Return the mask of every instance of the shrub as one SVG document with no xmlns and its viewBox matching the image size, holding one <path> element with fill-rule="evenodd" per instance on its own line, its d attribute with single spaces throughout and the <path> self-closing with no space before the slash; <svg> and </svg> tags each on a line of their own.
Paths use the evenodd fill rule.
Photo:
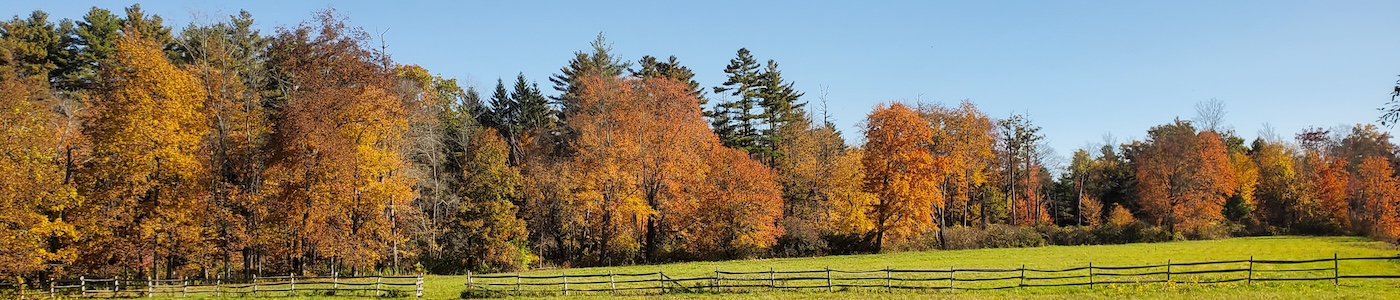
<svg viewBox="0 0 1400 300">
<path fill-rule="evenodd" d="M 786 231 L 783 236 L 778 237 L 773 249 L 773 255 L 781 257 L 796 257 L 819 256 L 828 255 L 828 244 L 816 227 L 809 223 L 793 217 L 784 218 L 783 224 Z"/>
<path fill-rule="evenodd" d="M 1046 244 L 1044 238 L 1033 228 L 999 224 L 988 227 L 982 240 L 982 246 L 986 248 L 1000 248 L 1031 247 L 1042 246 Z"/>
<path fill-rule="evenodd" d="M 1047 243 L 1053 245 L 1083 245 L 1098 244 L 1098 239 L 1094 232 L 1089 229 L 1093 227 L 1079 226 L 1064 226 L 1043 225 L 1035 227 L 1045 238 Z"/>
<path fill-rule="evenodd" d="M 981 243 L 984 235 L 982 230 L 970 227 L 956 227 L 945 229 L 944 233 L 945 237 L 945 242 L 941 248 L 947 250 L 973 249 L 982 247 Z"/>
<path fill-rule="evenodd" d="M 1231 230 L 1230 226 L 1224 223 L 1217 222 L 1214 222 L 1186 231 L 1184 235 L 1187 239 L 1196 240 L 1207 240 L 1222 239 L 1231 237 Z"/>
</svg>

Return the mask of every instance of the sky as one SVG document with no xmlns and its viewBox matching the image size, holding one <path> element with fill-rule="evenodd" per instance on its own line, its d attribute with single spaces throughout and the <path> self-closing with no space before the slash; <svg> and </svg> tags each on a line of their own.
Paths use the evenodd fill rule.
<svg viewBox="0 0 1400 300">
<path fill-rule="evenodd" d="M 434 73 L 488 90 L 497 78 L 511 79 L 520 72 L 552 93 L 548 79 L 602 32 L 620 57 L 634 61 L 644 55 L 673 56 L 693 70 L 702 86 L 713 87 L 725 81 L 723 69 L 739 48 L 747 48 L 760 60 L 776 59 L 785 78 L 793 81 L 812 111 L 828 111 L 849 143 L 860 144 L 864 116 L 878 103 L 895 101 L 955 104 L 968 99 L 995 119 L 1026 113 L 1059 155 L 1066 156 L 1080 148 L 1144 138 L 1149 127 L 1195 116 L 1194 104 L 1216 98 L 1226 104 L 1225 123 L 1249 140 L 1267 126 L 1287 140 L 1304 128 L 1375 122 L 1400 73 L 1399 1 L 542 1 L 282 1 L 139 1 L 144 11 L 161 15 L 175 30 L 191 23 L 221 20 L 241 9 L 249 11 L 265 34 L 309 20 L 313 12 L 332 7 L 355 25 L 383 38 L 396 62 L 421 65 Z M 135 1 L 0 1 L 0 13 L 23 16 L 36 9 L 48 12 L 52 19 L 79 18 L 93 5 L 118 12 Z"/>
</svg>

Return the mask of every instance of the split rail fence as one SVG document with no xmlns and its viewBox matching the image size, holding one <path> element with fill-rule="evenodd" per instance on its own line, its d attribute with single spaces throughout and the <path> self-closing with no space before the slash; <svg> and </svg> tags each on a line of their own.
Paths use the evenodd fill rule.
<svg viewBox="0 0 1400 300">
<path fill-rule="evenodd" d="M 614 273 L 539 275 L 503 274 L 467 274 L 465 296 L 486 297 L 509 295 L 540 295 L 584 293 L 640 293 L 657 294 L 695 292 L 723 293 L 774 290 L 855 290 L 878 291 L 911 290 L 991 290 L 1036 287 L 1055 287 L 1153 283 L 1216 284 L 1233 282 L 1330 281 L 1334 285 L 1340 285 L 1342 279 L 1400 279 L 1400 274 L 1362 274 L 1344 273 L 1341 266 L 1346 261 L 1390 261 L 1400 263 L 1400 256 L 1386 257 L 1358 257 L 1340 258 L 1335 255 L 1330 258 L 1302 260 L 1237 260 L 1190 262 L 1167 262 L 1163 264 L 1132 266 L 1112 266 L 1089 264 L 1085 266 L 1059 269 L 1013 268 L 995 269 L 981 268 L 901 269 L 888 268 L 873 270 L 841 270 L 829 268 L 810 270 L 725 271 L 716 269 L 711 275 L 680 277 L 669 276 L 662 270 L 640 273 Z"/>
<path fill-rule="evenodd" d="M 344 295 L 362 297 L 405 297 L 411 295 L 423 297 L 423 278 L 420 274 L 411 276 L 355 276 L 343 277 L 338 275 L 326 276 L 257 276 L 239 281 L 227 281 L 220 279 L 149 279 L 95 278 L 80 277 L 76 279 L 51 281 L 38 287 L 9 284 L 0 284 L 4 288 L 0 294 L 0 298 L 56 298 L 87 297 L 98 298 L 167 297 L 187 297 L 191 296 L 208 297 L 284 297 L 298 295 Z"/>
</svg>

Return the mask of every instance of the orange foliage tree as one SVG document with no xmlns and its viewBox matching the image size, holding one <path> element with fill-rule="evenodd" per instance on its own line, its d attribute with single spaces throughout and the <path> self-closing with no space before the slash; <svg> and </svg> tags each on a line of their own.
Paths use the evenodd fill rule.
<svg viewBox="0 0 1400 300">
<path fill-rule="evenodd" d="M 259 237 L 267 258 L 288 257 L 281 265 L 300 272 L 313 260 L 328 258 L 336 265 L 368 268 L 380 263 L 399 265 L 398 243 L 404 239 L 394 220 L 396 212 L 404 212 L 412 197 L 412 179 L 405 177 L 406 159 L 402 154 L 403 133 L 407 130 L 404 104 L 390 92 L 393 75 L 383 54 L 368 49 L 364 44 L 368 37 L 362 30 L 348 28 L 328 10 L 318 15 L 319 27 L 305 24 L 295 29 L 280 29 L 269 52 L 280 79 L 283 105 L 273 147 L 276 153 L 267 171 L 267 189 L 272 195 L 259 209 L 278 211 L 260 224 L 267 234 Z"/>
<path fill-rule="evenodd" d="M 672 218 L 683 246 L 699 258 L 712 259 L 751 257 L 773 245 L 784 229 L 777 224 L 781 215 L 782 202 L 781 193 L 773 172 L 741 150 L 720 146 L 716 143 L 709 146 L 707 156 L 708 168 L 704 168 L 704 179 L 693 188 L 690 203 L 677 205 L 679 209 L 672 210 Z"/>
<path fill-rule="evenodd" d="M 1346 160 L 1342 158 L 1329 158 L 1319 154 L 1311 154 L 1308 159 L 1309 165 L 1312 169 L 1308 177 L 1308 182 L 1312 185 L 1311 194 L 1316 201 L 1317 211 L 1313 212 L 1315 225 L 1328 227 L 1338 233 L 1350 231 L 1350 205 L 1347 198 L 1347 186 L 1350 180 L 1350 174 L 1346 170 Z"/>
<path fill-rule="evenodd" d="M 590 75 L 580 77 L 572 115 L 567 117 L 567 127 L 577 134 L 572 139 L 570 157 L 536 157 L 537 162 L 527 163 L 526 181 L 536 186 L 526 188 L 527 215 L 536 228 L 558 230 L 547 232 L 554 240 L 536 240 L 556 251 L 574 248 L 572 260 L 587 264 L 656 260 L 662 254 L 720 257 L 747 256 L 772 245 L 774 238 L 782 232 L 776 221 L 781 214 L 781 198 L 772 172 L 745 157 L 739 159 L 727 154 L 702 118 L 697 99 L 685 85 L 664 77 L 648 78 L 621 78 Z M 717 226 L 713 224 L 736 224 L 732 226 Z"/>
<path fill-rule="evenodd" d="M 945 205 L 939 187 L 941 179 L 938 160 L 928 151 L 928 144 L 935 135 L 933 128 L 913 110 L 901 103 L 878 104 L 867 117 L 866 123 L 863 164 L 866 170 L 865 189 L 877 196 L 878 202 L 870 213 L 875 225 L 875 243 L 877 251 L 883 248 L 886 242 L 900 242 L 909 237 L 934 229 L 932 214 L 935 209 L 940 209 Z"/>
<path fill-rule="evenodd" d="M 1179 229 L 1191 230 L 1223 219 L 1222 210 L 1226 198 L 1235 188 L 1233 172 L 1221 137 L 1213 132 L 1207 131 L 1197 133 L 1190 123 L 1178 120 L 1173 123 L 1154 127 L 1149 132 L 1149 138 L 1134 161 L 1138 181 L 1139 199 L 1145 214 L 1156 224 L 1165 224 L 1172 233 Z"/>
<path fill-rule="evenodd" d="M 1400 236 L 1400 204 L 1400 182 L 1393 175 L 1393 169 L 1385 158 L 1377 156 L 1372 156 L 1364 159 L 1358 168 L 1352 190 L 1351 200 L 1357 207 L 1351 211 L 1355 226 L 1363 233 L 1388 240 L 1393 240 Z"/>
</svg>

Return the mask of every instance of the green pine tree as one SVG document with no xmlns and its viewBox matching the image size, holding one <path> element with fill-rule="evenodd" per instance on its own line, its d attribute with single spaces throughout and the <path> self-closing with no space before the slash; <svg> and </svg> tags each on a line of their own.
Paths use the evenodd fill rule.
<svg viewBox="0 0 1400 300">
<path fill-rule="evenodd" d="M 759 154 L 760 135 L 759 126 L 761 115 L 758 109 L 762 86 L 760 75 L 759 64 L 752 56 L 749 50 L 741 47 L 737 52 L 736 58 L 732 59 L 724 71 L 728 75 L 728 79 L 720 86 L 713 88 L 714 93 L 724 95 L 739 97 L 736 99 L 717 103 L 715 109 L 707 114 L 711 117 L 713 127 L 719 136 L 723 145 L 743 150 L 753 155 Z"/>
<path fill-rule="evenodd" d="M 694 80 L 694 74 L 692 70 L 680 64 L 675 56 L 670 56 L 668 60 L 664 62 L 658 60 L 654 57 L 648 55 L 641 58 L 638 62 L 641 67 L 641 70 L 631 70 L 632 75 L 642 78 L 658 78 L 663 77 L 672 79 L 687 84 L 693 95 L 700 99 L 700 105 L 704 106 L 706 102 L 703 96 L 703 91 L 698 82 Z"/>
<path fill-rule="evenodd" d="M 552 120 L 551 116 L 552 110 L 546 97 L 542 95 L 536 83 L 527 83 L 525 76 L 521 72 L 518 76 L 512 92 L 510 96 L 516 107 L 518 116 L 515 119 L 514 125 L 517 131 L 522 133 L 542 129 L 548 129 L 552 124 Z"/>
<path fill-rule="evenodd" d="M 761 99 L 759 103 L 763 111 L 760 117 L 765 121 L 760 147 L 767 158 L 765 162 L 771 166 L 775 159 L 784 155 L 776 150 L 778 144 L 788 137 L 782 136 L 792 131 L 784 130 L 786 126 L 791 126 L 800 119 L 807 122 L 801 124 L 811 123 L 802 108 L 806 105 L 798 100 L 805 94 L 796 91 L 792 82 L 785 82 L 778 68 L 778 64 L 773 60 L 768 60 L 767 65 L 759 77 L 762 88 L 759 95 Z"/>
<path fill-rule="evenodd" d="M 567 117 L 576 110 L 581 81 L 579 82 L 583 75 L 591 73 L 605 77 L 620 77 L 630 64 L 611 54 L 612 48 L 606 41 L 604 34 L 600 32 L 591 44 L 592 54 L 581 51 L 575 52 L 575 56 L 566 67 L 561 68 L 560 73 L 551 76 L 549 80 L 553 83 L 555 89 L 561 95 L 551 97 L 560 108 L 560 120 L 567 120 Z"/>
</svg>

